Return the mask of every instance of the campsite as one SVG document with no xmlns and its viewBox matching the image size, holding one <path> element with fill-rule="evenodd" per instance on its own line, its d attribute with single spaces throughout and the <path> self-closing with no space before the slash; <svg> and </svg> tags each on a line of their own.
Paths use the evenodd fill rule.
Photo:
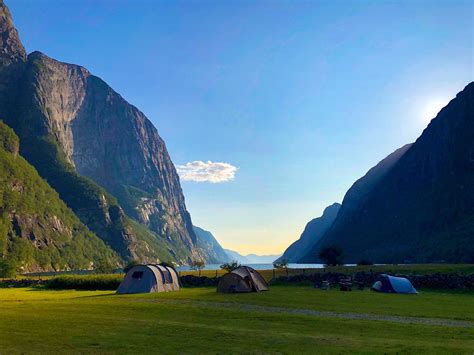
<svg viewBox="0 0 474 355">
<path fill-rule="evenodd" d="M 471 353 L 474 348 L 474 295 L 473 291 L 420 289 L 417 295 L 403 295 L 374 292 L 368 288 L 342 293 L 336 285 L 329 290 L 318 289 L 308 282 L 295 283 L 269 282 L 269 291 L 231 294 L 216 292 L 216 287 L 182 287 L 179 291 L 116 295 L 115 290 L 105 291 L 53 290 L 44 287 L 0 288 L 0 334 L 0 348 L 6 353 L 38 352 L 47 353 L 59 350 L 70 353 L 92 352 L 99 353 L 146 353 L 154 351 L 164 353 L 294 353 L 297 346 L 298 353 L 341 352 L 350 347 L 352 352 L 395 352 L 406 351 L 420 353 L 446 352 Z M 444 270 L 457 270 L 460 274 L 469 272 L 469 266 L 445 265 Z M 89 279 L 102 276 L 77 276 Z M 422 266 L 416 266 L 416 270 L 424 270 Z M 431 264 L 424 269 L 434 269 Z M 262 275 L 272 275 L 270 270 Z"/>
<path fill-rule="evenodd" d="M 474 354 L 474 0 L 200 0 L 196 1 L 106 0 L 0 0 L 0 354 L 344 354 Z"/>
</svg>

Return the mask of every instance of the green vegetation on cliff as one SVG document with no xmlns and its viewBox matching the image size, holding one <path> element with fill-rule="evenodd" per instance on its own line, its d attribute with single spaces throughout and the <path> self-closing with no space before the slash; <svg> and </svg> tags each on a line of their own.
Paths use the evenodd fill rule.
<svg viewBox="0 0 474 355">
<path fill-rule="evenodd" d="M 7 276 L 18 270 L 45 270 L 80 269 L 89 268 L 100 262 L 118 263 L 118 258 L 100 239 L 86 228 L 59 197 L 56 191 L 51 188 L 38 174 L 36 170 L 17 154 L 19 147 L 19 140 L 11 128 L 0 121 L 0 272 Z"/>
</svg>

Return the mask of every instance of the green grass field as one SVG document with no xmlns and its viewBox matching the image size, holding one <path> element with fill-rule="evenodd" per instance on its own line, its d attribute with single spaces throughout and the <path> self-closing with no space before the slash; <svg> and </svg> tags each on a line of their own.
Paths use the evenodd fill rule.
<svg viewBox="0 0 474 355">
<path fill-rule="evenodd" d="M 0 353 L 76 353 L 87 352 L 110 353 L 284 353 L 355 352 L 474 353 L 474 293 L 422 292 L 417 296 L 379 294 L 368 291 L 341 292 L 336 290 L 324 291 L 302 286 L 272 286 L 270 291 L 257 294 L 223 295 L 210 288 L 183 289 L 179 292 L 155 294 L 123 295 L 119 296 L 107 291 L 49 291 L 38 289 L 0 289 Z"/>
</svg>

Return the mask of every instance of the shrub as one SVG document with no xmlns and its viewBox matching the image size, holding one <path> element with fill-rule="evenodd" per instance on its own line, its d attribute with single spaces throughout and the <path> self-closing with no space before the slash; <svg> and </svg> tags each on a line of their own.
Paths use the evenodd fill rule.
<svg viewBox="0 0 474 355">
<path fill-rule="evenodd" d="M 113 272 L 115 268 L 115 266 L 110 259 L 106 258 L 101 258 L 95 263 L 94 268 L 94 273 L 99 274 L 108 274 Z"/>
<path fill-rule="evenodd" d="M 46 286 L 51 289 L 65 289 L 88 290 L 116 290 L 125 276 L 122 274 L 98 274 L 96 275 L 63 275 L 52 278 L 46 282 Z"/>
<path fill-rule="evenodd" d="M 10 260 L 1 260 L 0 258 L 0 278 L 4 278 L 15 277 L 17 272 L 17 268 L 15 264 L 15 263 Z"/>
</svg>

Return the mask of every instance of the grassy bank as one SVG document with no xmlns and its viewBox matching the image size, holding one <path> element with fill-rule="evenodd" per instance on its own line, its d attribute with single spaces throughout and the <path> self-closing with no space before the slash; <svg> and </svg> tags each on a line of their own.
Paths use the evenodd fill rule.
<svg viewBox="0 0 474 355">
<path fill-rule="evenodd" d="M 433 292 L 424 292 L 417 296 L 388 295 L 364 291 L 348 293 L 336 291 L 323 291 L 301 286 L 275 286 L 268 292 L 257 294 L 225 295 L 217 294 L 213 288 L 184 289 L 173 293 L 129 295 L 119 296 L 109 291 L 40 291 L 26 288 L 18 289 L 0 289 L 0 335 L 0 349 L 6 353 L 94 352 L 99 353 L 232 353 L 296 353 L 331 352 L 351 351 L 356 352 L 413 352 L 420 353 L 446 352 L 471 353 L 474 349 L 474 328 L 423 324 L 406 324 L 395 321 L 338 318 L 328 314 L 321 316 L 291 313 L 292 309 L 334 312 L 341 315 L 347 312 L 366 315 L 433 318 L 456 321 L 462 320 L 474 322 L 474 295 Z"/>
</svg>

